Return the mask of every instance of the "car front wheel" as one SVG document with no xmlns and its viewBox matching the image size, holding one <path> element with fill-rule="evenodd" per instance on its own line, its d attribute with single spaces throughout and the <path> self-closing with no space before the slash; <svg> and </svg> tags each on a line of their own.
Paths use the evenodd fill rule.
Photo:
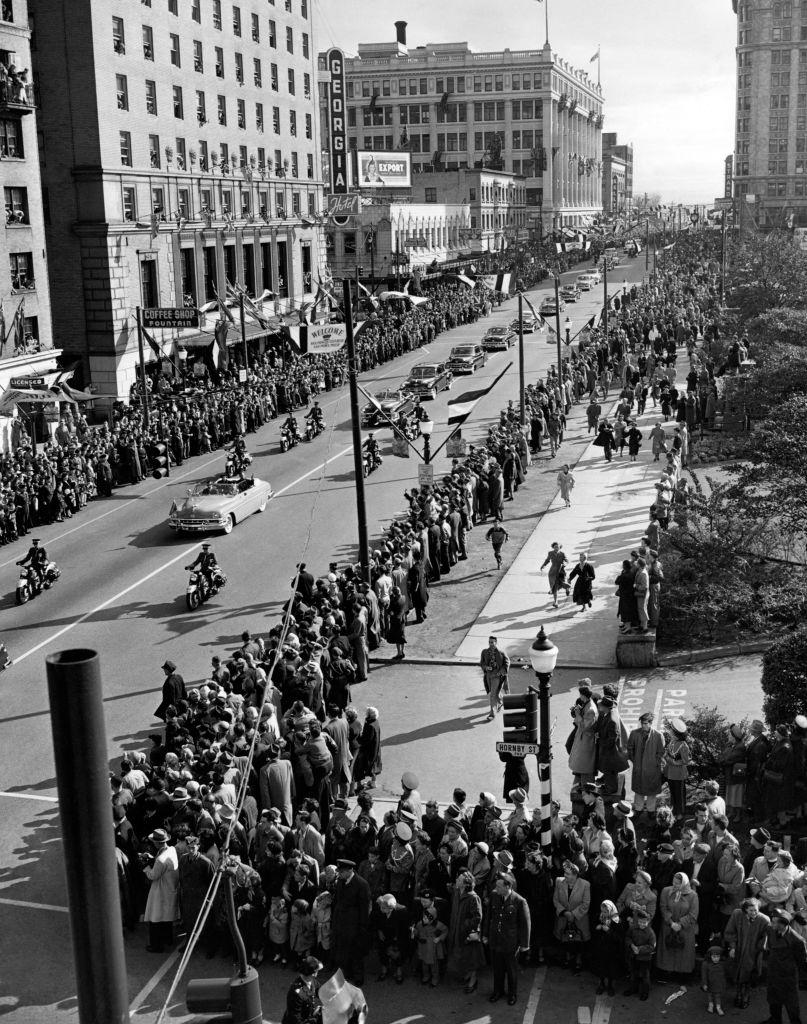
<svg viewBox="0 0 807 1024">
<path fill-rule="evenodd" d="M 223 529 L 224 533 L 228 535 L 231 533 L 235 524 L 235 518 L 233 514 L 229 514 L 224 524 Z"/>
</svg>

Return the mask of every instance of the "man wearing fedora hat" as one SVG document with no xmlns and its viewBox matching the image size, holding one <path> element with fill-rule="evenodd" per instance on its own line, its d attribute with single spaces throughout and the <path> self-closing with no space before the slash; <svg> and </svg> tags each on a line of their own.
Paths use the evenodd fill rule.
<svg viewBox="0 0 807 1024">
<path fill-rule="evenodd" d="M 165 721 L 167 708 L 172 705 L 176 707 L 179 701 L 186 699 L 186 687 L 183 678 L 176 670 L 176 664 L 170 660 L 166 660 L 162 667 L 165 677 L 162 689 L 162 701 L 155 711 L 154 716 Z"/>
<path fill-rule="evenodd" d="M 653 726 L 654 716 L 653 712 L 647 712 L 641 715 L 638 728 L 632 730 L 628 736 L 627 755 L 632 764 L 631 785 L 634 795 L 634 809 L 639 813 L 646 811 L 651 815 L 655 813 L 657 799 L 662 789 L 665 742 L 663 734 Z"/>
<path fill-rule="evenodd" d="M 163 953 L 165 946 L 173 943 L 173 927 L 178 911 L 178 858 L 175 848 L 168 845 L 168 834 L 162 829 L 157 829 L 147 836 L 155 851 L 153 855 L 142 854 L 143 870 L 150 883 L 143 921 L 149 924 L 149 943 L 146 950 L 155 953 Z"/>
<path fill-rule="evenodd" d="M 297 977 L 293 981 L 288 991 L 286 999 L 286 1009 L 282 1019 L 282 1024 L 314 1024 L 321 1019 L 321 1009 L 318 1002 L 316 981 L 318 973 L 322 970 L 323 964 L 312 956 L 306 956 L 300 965 Z"/>
</svg>

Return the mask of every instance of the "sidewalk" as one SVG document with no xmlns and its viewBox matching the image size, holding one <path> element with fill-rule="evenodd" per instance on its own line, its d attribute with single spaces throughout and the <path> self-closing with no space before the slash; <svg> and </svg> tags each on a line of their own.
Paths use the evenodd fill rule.
<svg viewBox="0 0 807 1024">
<path fill-rule="evenodd" d="M 528 650 L 541 625 L 559 649 L 558 666 L 589 668 L 614 667 L 618 625 L 614 582 L 629 551 L 638 544 L 648 519 L 648 509 L 655 497 L 654 484 L 660 477 L 663 463 L 653 461 L 648 433 L 661 417 L 652 408 L 638 419 L 644 442 L 636 463 L 630 463 L 626 447 L 622 458 L 615 454 L 610 464 L 605 461 L 601 449 L 589 443 L 573 472 L 575 480 L 571 508 L 566 509 L 558 493 L 455 653 L 460 660 L 476 662 L 490 634 L 495 634 L 513 662 L 528 661 Z M 554 541 L 559 541 L 569 560 L 569 572 L 582 551 L 586 551 L 596 571 L 593 608 L 582 610 L 561 592 L 558 609 L 553 609 L 546 572 L 537 571 Z M 559 471 L 566 456 L 565 442 L 554 461 Z M 669 433 L 674 424 L 666 424 Z"/>
</svg>

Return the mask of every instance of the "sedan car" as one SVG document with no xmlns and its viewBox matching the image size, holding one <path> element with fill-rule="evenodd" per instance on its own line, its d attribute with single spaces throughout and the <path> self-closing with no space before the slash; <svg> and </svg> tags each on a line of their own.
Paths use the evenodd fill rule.
<svg viewBox="0 0 807 1024">
<path fill-rule="evenodd" d="M 497 326 L 489 329 L 482 340 L 482 348 L 486 351 L 491 351 L 508 350 L 515 340 L 515 336 L 511 328 L 506 326 Z"/>
<path fill-rule="evenodd" d="M 191 531 L 197 532 L 219 530 L 229 535 L 236 523 L 256 512 L 263 512 L 274 493 L 268 482 L 252 477 L 240 480 L 227 477 L 216 477 L 192 487 L 183 501 L 172 502 L 167 525 L 176 532 Z"/>
<path fill-rule="evenodd" d="M 444 363 L 422 363 L 414 366 L 405 385 L 406 390 L 412 394 L 424 398 L 434 399 L 440 391 L 451 388 L 452 374 Z"/>
<path fill-rule="evenodd" d="M 374 402 L 368 402 L 362 410 L 361 422 L 363 426 L 388 426 L 388 418 L 394 420 L 401 413 L 409 414 L 414 407 L 414 397 L 402 388 L 382 390 L 374 395 Z"/>
<path fill-rule="evenodd" d="M 557 305 L 554 296 L 548 297 L 543 300 L 539 308 L 539 311 L 542 316 L 554 315 L 559 311 L 565 310 L 565 303 L 563 299 L 559 299 Z"/>
<path fill-rule="evenodd" d="M 567 284 L 560 288 L 559 292 L 561 299 L 567 302 L 576 302 L 580 297 L 581 292 L 578 286 L 574 284 Z"/>
<path fill-rule="evenodd" d="M 461 344 L 453 347 L 446 365 L 453 374 L 473 374 L 478 367 L 483 367 L 486 363 L 487 357 L 480 345 L 470 344 Z"/>
<path fill-rule="evenodd" d="M 530 315 L 522 320 L 522 333 L 532 333 L 540 328 L 540 324 L 539 321 Z M 511 330 L 517 334 L 519 329 L 519 319 L 517 318 L 511 322 Z"/>
<path fill-rule="evenodd" d="M 593 280 L 589 274 L 585 273 L 580 275 L 576 279 L 576 286 L 582 291 L 588 291 L 592 289 L 594 284 Z"/>
</svg>

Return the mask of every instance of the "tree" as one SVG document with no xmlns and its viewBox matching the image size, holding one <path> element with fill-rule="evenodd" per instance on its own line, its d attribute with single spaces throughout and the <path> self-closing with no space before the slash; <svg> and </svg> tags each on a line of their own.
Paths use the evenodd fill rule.
<svg viewBox="0 0 807 1024">
<path fill-rule="evenodd" d="M 732 241 L 729 246 L 730 273 L 727 294 L 729 305 L 739 307 L 742 320 L 750 320 L 771 309 L 784 306 L 804 310 L 807 293 L 807 255 L 799 249 L 788 232 L 775 231 L 765 235 L 753 235 L 744 237 L 741 242 Z"/>
<path fill-rule="evenodd" d="M 788 307 L 776 307 L 750 319 L 746 325 L 749 338 L 753 344 L 763 352 L 776 345 L 807 347 L 807 311 Z"/>
<path fill-rule="evenodd" d="M 782 723 L 791 723 L 796 715 L 807 712 L 807 641 L 807 626 L 801 626 L 797 631 L 775 643 L 764 655 L 761 684 L 764 695 L 763 708 L 766 720 L 772 728 Z"/>
</svg>

